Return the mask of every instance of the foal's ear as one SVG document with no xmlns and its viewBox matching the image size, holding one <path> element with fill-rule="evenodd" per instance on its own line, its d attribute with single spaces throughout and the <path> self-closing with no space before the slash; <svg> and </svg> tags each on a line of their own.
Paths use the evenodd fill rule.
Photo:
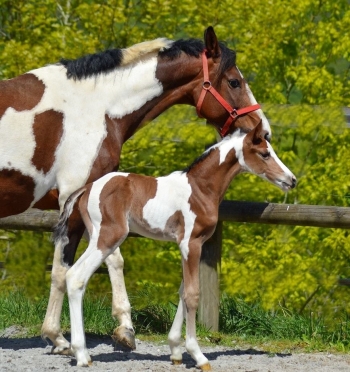
<svg viewBox="0 0 350 372">
<path fill-rule="evenodd" d="M 248 134 L 251 135 L 251 139 L 252 143 L 256 145 L 261 143 L 264 138 L 264 134 L 262 121 L 261 120 L 257 126 Z"/>
<path fill-rule="evenodd" d="M 216 35 L 212 26 L 209 26 L 205 31 L 204 35 L 205 45 L 206 49 L 208 53 L 208 57 L 216 58 L 220 57 L 221 53 L 218 41 Z"/>
</svg>

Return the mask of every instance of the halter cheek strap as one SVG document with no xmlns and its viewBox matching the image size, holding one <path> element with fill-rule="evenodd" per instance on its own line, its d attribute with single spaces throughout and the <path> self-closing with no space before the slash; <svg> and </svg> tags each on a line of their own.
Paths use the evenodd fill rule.
<svg viewBox="0 0 350 372">
<path fill-rule="evenodd" d="M 206 55 L 206 50 L 204 50 L 202 54 L 203 68 L 204 79 L 201 93 L 196 106 L 197 114 L 200 117 L 202 117 L 200 113 L 206 93 L 210 92 L 214 97 L 223 107 L 229 114 L 229 116 L 227 120 L 223 126 L 220 131 L 220 136 L 224 137 L 232 124 L 238 117 L 259 109 L 261 105 L 257 104 L 253 105 L 239 109 L 234 109 L 220 94 L 212 85 L 209 79 L 208 62 Z"/>
</svg>

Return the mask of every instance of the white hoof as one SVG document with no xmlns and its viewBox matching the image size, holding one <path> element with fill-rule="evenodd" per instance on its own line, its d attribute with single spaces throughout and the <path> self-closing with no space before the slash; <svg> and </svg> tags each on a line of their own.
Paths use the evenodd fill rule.
<svg viewBox="0 0 350 372">
<path fill-rule="evenodd" d="M 86 349 L 78 352 L 75 352 L 75 354 L 77 361 L 77 366 L 80 367 L 88 367 L 92 365 L 92 361 L 90 356 L 89 355 L 87 350 Z"/>
</svg>

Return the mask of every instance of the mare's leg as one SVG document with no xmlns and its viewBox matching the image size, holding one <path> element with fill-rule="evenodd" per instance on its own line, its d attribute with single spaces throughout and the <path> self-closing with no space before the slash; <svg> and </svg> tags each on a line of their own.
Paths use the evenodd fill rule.
<svg viewBox="0 0 350 372">
<path fill-rule="evenodd" d="M 196 313 L 199 301 L 199 267 L 201 252 L 201 244 L 195 240 L 189 243 L 189 251 L 187 259 L 183 257 L 183 275 L 184 285 L 183 298 L 186 310 L 186 343 L 185 341 L 186 348 L 196 362 L 198 367 L 202 370 L 211 370 L 211 367 L 206 357 L 202 354 L 196 338 Z"/>
<path fill-rule="evenodd" d="M 74 211 L 69 221 L 68 230 L 68 239 L 67 244 L 63 245 L 61 239 L 55 246 L 55 248 L 53 264 L 51 276 L 51 285 L 49 301 L 44 321 L 41 332 L 42 334 L 42 338 L 49 338 L 53 344 L 52 353 L 57 354 L 71 354 L 70 344 L 63 336 L 60 325 L 60 320 L 63 301 L 66 288 L 66 274 L 69 268 L 73 265 L 75 253 L 85 227 L 78 212 Z"/>
<path fill-rule="evenodd" d="M 168 340 L 171 351 L 171 354 L 170 358 L 173 364 L 177 365 L 182 363 L 182 354 L 180 346 L 181 340 L 181 336 L 182 326 L 185 314 L 185 305 L 183 299 L 183 281 L 180 286 L 179 293 L 180 298 L 176 314 L 170 331 L 168 336 Z"/>
<path fill-rule="evenodd" d="M 135 334 L 132 323 L 131 316 L 131 306 L 127 295 L 123 273 L 124 261 L 122 256 L 119 247 L 111 254 L 107 257 L 105 261 L 108 267 L 112 288 L 112 316 L 117 318 L 119 322 L 119 327 L 114 330 L 112 338 L 123 345 L 133 350 L 136 349 L 135 338 Z"/>
</svg>

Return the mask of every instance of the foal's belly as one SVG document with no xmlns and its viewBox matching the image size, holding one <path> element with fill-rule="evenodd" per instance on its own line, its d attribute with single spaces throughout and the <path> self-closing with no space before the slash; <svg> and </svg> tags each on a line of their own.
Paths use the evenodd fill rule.
<svg viewBox="0 0 350 372">
<path fill-rule="evenodd" d="M 130 221 L 129 224 L 129 231 L 135 233 L 136 233 L 144 237 L 157 240 L 173 242 L 177 241 L 176 233 L 175 235 L 174 232 L 170 231 L 164 231 L 160 229 L 156 228 L 152 228 L 146 224 L 141 224 L 133 222 L 135 221 Z"/>
</svg>

